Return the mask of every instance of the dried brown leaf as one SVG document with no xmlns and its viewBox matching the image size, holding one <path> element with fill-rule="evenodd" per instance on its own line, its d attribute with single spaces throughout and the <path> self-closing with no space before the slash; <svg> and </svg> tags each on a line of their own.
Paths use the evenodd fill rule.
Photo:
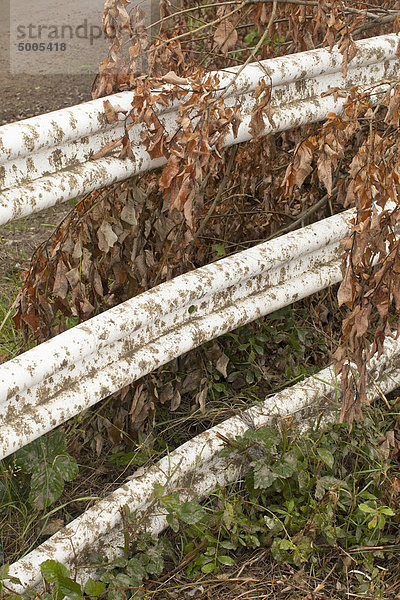
<svg viewBox="0 0 400 600">
<path fill-rule="evenodd" d="M 108 252 L 110 248 L 112 248 L 117 241 L 118 237 L 114 232 L 110 223 L 106 221 L 103 221 L 97 233 L 98 241 L 98 246 L 101 252 Z"/>
<path fill-rule="evenodd" d="M 105 115 L 108 123 L 111 123 L 119 121 L 118 113 L 121 109 L 113 107 L 109 100 L 104 100 L 103 104 L 104 106 Z"/>
<path fill-rule="evenodd" d="M 169 190 L 171 186 L 172 181 L 178 174 L 180 170 L 179 164 L 174 161 L 170 161 L 164 168 L 161 176 L 159 182 L 160 189 L 165 190 Z"/>
<path fill-rule="evenodd" d="M 165 83 L 180 86 L 188 85 L 189 81 L 185 78 L 180 77 L 173 71 L 169 71 L 169 72 L 161 77 L 161 80 Z"/>
<path fill-rule="evenodd" d="M 171 382 L 168 382 L 163 388 L 159 396 L 159 400 L 162 405 L 164 405 L 164 404 L 172 401 L 174 394 L 174 390 L 173 386 Z"/>
<path fill-rule="evenodd" d="M 205 411 L 206 401 L 208 393 L 208 386 L 206 386 L 196 395 L 195 402 L 199 407 L 202 414 L 203 413 L 204 415 Z"/>
<path fill-rule="evenodd" d="M 171 401 L 170 408 L 171 412 L 174 412 L 180 406 L 181 402 L 181 395 L 178 389 L 175 389 Z"/>
<path fill-rule="evenodd" d="M 76 267 L 66 273 L 66 277 L 68 281 L 71 288 L 74 288 L 79 283 L 80 279 L 80 274 L 79 269 L 80 268 Z"/>
<path fill-rule="evenodd" d="M 352 304 L 354 296 L 354 291 L 352 273 L 352 269 L 349 263 L 346 268 L 345 275 L 340 285 L 337 296 L 338 298 L 338 302 L 339 306 L 345 304 L 350 307 Z"/>
<path fill-rule="evenodd" d="M 325 152 L 319 155 L 317 162 L 317 166 L 319 179 L 323 182 L 327 190 L 329 196 L 333 195 L 332 194 L 332 162 L 330 158 L 329 158 Z"/>
<path fill-rule="evenodd" d="M 220 22 L 215 32 L 214 37 L 214 43 L 220 50 L 223 54 L 227 55 L 228 51 L 235 47 L 238 39 L 238 35 L 235 27 L 232 21 L 228 19 L 223 20 L 225 21 Z"/>
<path fill-rule="evenodd" d="M 228 374 L 227 373 L 227 367 L 229 363 L 229 359 L 223 352 L 220 357 L 218 359 L 215 366 L 218 371 L 226 378 Z"/>
<path fill-rule="evenodd" d="M 53 290 L 53 294 L 57 296 L 62 299 L 65 299 L 67 295 L 69 287 L 68 280 L 66 276 L 68 271 L 68 269 L 64 263 L 63 260 L 59 260 L 57 266 L 56 273 L 54 281 Z"/>
</svg>

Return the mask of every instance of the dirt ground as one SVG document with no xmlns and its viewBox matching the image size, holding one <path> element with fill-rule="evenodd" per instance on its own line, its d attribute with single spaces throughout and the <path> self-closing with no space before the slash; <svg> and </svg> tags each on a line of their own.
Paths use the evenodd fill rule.
<svg viewBox="0 0 400 600">
<path fill-rule="evenodd" d="M 14 76 L 0 70 L 0 92 L 1 96 L 0 111 L 0 125 L 16 121 L 77 104 L 91 99 L 91 86 L 94 79 L 92 75 L 22 75 Z"/>
<path fill-rule="evenodd" d="M 10 0 L 0 0 L 0 125 L 19 120 L 79 103 L 90 99 L 91 85 L 95 75 L 84 72 L 78 75 L 46 75 L 47 64 L 44 64 L 43 74 L 34 73 L 34 68 L 37 64 L 32 67 L 27 60 L 26 65 L 26 74 L 20 74 L 14 75 L 10 73 Z M 36 12 L 39 6 L 36 2 L 35 7 Z"/>
<path fill-rule="evenodd" d="M 9 123 L 80 103 L 91 99 L 91 88 L 93 76 L 84 75 L 80 76 L 65 76 L 55 75 L 39 77 L 35 76 L 12 76 L 0 69 L 0 126 Z M 0 279 L 2 296 L 13 301 L 11 288 L 20 271 L 24 270 L 28 267 L 33 251 L 50 235 L 51 231 L 71 209 L 69 203 L 61 205 L 0 227 Z"/>
<path fill-rule="evenodd" d="M 48 112 L 75 105 L 91 99 L 91 89 L 94 75 L 87 73 L 79 75 L 48 75 L 28 74 L 12 75 L 9 71 L 9 31 L 7 15 L 9 8 L 9 0 L 0 0 L 0 126 Z M 47 238 L 52 230 L 71 209 L 70 204 L 62 205 L 0 227 L 0 291 L 3 301 L 12 303 L 16 288 L 15 281 L 19 277 L 19 272 L 27 268 L 32 254 L 39 244 Z"/>
<path fill-rule="evenodd" d="M 90 99 L 92 77 L 84 76 L 74 76 L 64 77 L 55 75 L 41 78 L 31 76 L 15 77 L 5 74 L 0 71 L 0 125 L 81 103 Z M 28 267 L 33 251 L 50 235 L 51 231 L 71 209 L 69 203 L 61 205 L 13 222 L 0 227 L 0 285 L 1 295 L 7 303 L 13 303 L 13 284 L 18 277 L 20 272 Z"/>
</svg>

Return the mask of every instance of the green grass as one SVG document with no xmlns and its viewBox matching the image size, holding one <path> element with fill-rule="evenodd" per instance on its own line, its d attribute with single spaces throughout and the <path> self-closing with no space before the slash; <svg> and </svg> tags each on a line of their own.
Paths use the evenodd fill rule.
<svg viewBox="0 0 400 600">
<path fill-rule="evenodd" d="M 4 362 L 13 358 L 21 352 L 27 349 L 31 346 L 24 343 L 21 332 L 16 329 L 13 322 L 12 317 L 14 313 L 15 303 L 15 298 L 19 289 L 14 282 L 11 282 L 9 294 L 1 293 L 0 296 L 0 363 Z M 10 292 L 15 289 L 15 295 Z"/>
</svg>

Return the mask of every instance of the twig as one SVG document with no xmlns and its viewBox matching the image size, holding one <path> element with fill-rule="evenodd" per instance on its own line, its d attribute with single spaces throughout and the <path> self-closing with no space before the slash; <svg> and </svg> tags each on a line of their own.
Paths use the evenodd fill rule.
<svg viewBox="0 0 400 600">
<path fill-rule="evenodd" d="M 385 395 L 381 389 L 375 381 L 373 381 L 373 385 L 375 389 L 380 397 L 384 402 L 389 410 L 393 409 L 392 408 L 389 403 Z"/>
<path fill-rule="evenodd" d="M 325 587 L 325 584 L 326 582 L 337 566 L 337 561 L 330 570 L 329 572 L 320 584 L 317 585 L 313 591 L 313 594 L 317 594 L 318 593 Z"/>
<path fill-rule="evenodd" d="M 363 24 L 355 30 L 354 29 L 353 36 L 363 31 L 376 27 L 376 26 L 388 24 L 394 22 L 397 17 L 400 16 L 400 11 L 395 12 L 383 17 L 377 17 L 375 14 L 373 22 Z"/>
<path fill-rule="evenodd" d="M 224 177 L 220 185 L 214 200 L 211 206 L 201 224 L 198 229 L 195 233 L 191 242 L 192 247 L 196 239 L 200 236 L 213 213 L 224 191 L 233 165 L 234 159 L 236 155 L 237 149 L 237 144 L 232 149 L 226 169 Z"/>
<path fill-rule="evenodd" d="M 264 240 L 264 241 L 268 241 L 276 237 L 289 232 L 293 230 L 307 217 L 314 213 L 317 209 L 321 207 L 329 200 L 337 196 L 337 188 L 335 187 L 332 191 L 331 197 L 327 194 L 316 203 L 302 213 L 300 215 L 294 222 L 287 226 L 279 230 Z"/>
<path fill-rule="evenodd" d="M 240 3 L 240 0 L 227 0 L 222 2 L 199 5 L 181 10 L 173 13 L 147 27 L 146 30 L 154 26 L 180 15 L 190 12 L 203 9 L 223 6 L 236 5 Z M 246 0 L 241 4 L 248 5 L 264 3 L 267 4 L 273 4 L 275 1 L 280 4 L 289 4 L 303 6 L 317 7 L 319 3 L 315 0 Z M 344 10 L 348 12 L 348 13 L 364 15 L 370 18 L 376 18 L 376 13 L 371 11 L 344 6 Z M 385 10 L 378 7 L 374 8 L 374 10 L 382 12 L 386 14 L 391 13 L 396 14 L 400 11 L 392 10 Z M 326 6 L 328 9 L 332 8 L 332 3 L 327 3 Z"/>
<path fill-rule="evenodd" d="M 163 47 L 173 42 L 188 36 L 191 35 L 196 34 L 200 31 L 204 29 L 220 23 L 225 20 L 232 16 L 241 10 L 246 4 L 246 0 L 243 0 L 236 8 L 229 13 L 220 17 L 209 23 L 203 25 L 192 31 L 189 31 L 164 41 L 162 45 L 157 49 L 159 50 Z"/>
<path fill-rule="evenodd" d="M 201 10 L 209 8 L 224 6 L 235 4 L 233 5 L 240 4 L 240 0 L 229 0 L 227 1 L 207 4 L 203 5 L 199 5 L 180 10 L 172 13 L 153 23 L 145 28 L 146 32 L 149 29 L 166 21 L 186 13 L 193 12 L 197 10 Z"/>
<path fill-rule="evenodd" d="M 245 68 L 251 61 L 255 56 L 267 37 L 270 33 L 270 30 L 273 23 L 276 12 L 277 4 L 278 0 L 274 0 L 271 15 L 267 26 L 264 32 L 259 41 L 245 62 L 240 68 L 228 85 L 224 90 L 224 96 L 226 93 L 232 86 Z"/>
<path fill-rule="evenodd" d="M 260 551 L 262 552 L 244 563 L 240 568 L 236 575 L 236 577 L 240 577 L 244 569 L 245 569 L 250 566 L 252 566 L 267 556 L 268 552 L 267 550 Z"/>
<path fill-rule="evenodd" d="M 181 590 L 179 591 L 189 590 L 194 587 L 196 587 L 201 583 L 200 585 L 215 584 L 212 588 L 208 588 L 208 591 L 222 585 L 226 585 L 227 582 L 253 583 L 260 583 L 260 579 L 252 577 L 229 577 L 229 579 L 220 579 L 217 577 L 212 579 L 202 579 L 194 581 L 190 583 L 185 583 L 172 585 L 168 587 L 164 585 L 159 585 L 159 587 L 153 590 L 146 590 L 146 593 L 154 595 L 161 591 L 165 591 L 174 590 L 174 591 Z M 156 582 L 151 581 L 151 583 L 159 583 L 158 581 Z M 196 598 L 200 598 L 200 596 Z"/>
<path fill-rule="evenodd" d="M 398 396 L 394 402 L 392 408 L 394 408 L 400 401 L 400 396 Z"/>
<path fill-rule="evenodd" d="M 208 540 L 205 539 L 182 559 L 180 563 L 173 569 L 159 579 L 159 582 L 162 583 L 167 580 L 180 571 L 185 567 L 193 560 L 203 547 L 207 545 Z"/>
<path fill-rule="evenodd" d="M 398 544 L 395 544 L 391 545 L 369 546 L 361 546 L 353 548 L 348 549 L 349 554 L 350 553 L 354 553 L 372 551 L 387 551 L 400 550 L 400 545 Z"/>
<path fill-rule="evenodd" d="M 279 4 L 290 4 L 294 5 L 303 6 L 317 7 L 319 4 L 319 2 L 315 0 L 276 0 Z M 376 18 L 376 13 L 361 9 L 351 8 L 353 7 L 344 6 L 344 11 L 347 11 L 348 13 L 365 15 L 370 18 Z M 247 3 L 252 4 L 263 3 L 267 3 L 269 4 L 275 2 L 275 0 L 251 0 L 247 0 Z M 326 8 L 331 9 L 334 3 L 326 3 Z M 383 10 L 378 7 L 377 10 Z"/>
</svg>

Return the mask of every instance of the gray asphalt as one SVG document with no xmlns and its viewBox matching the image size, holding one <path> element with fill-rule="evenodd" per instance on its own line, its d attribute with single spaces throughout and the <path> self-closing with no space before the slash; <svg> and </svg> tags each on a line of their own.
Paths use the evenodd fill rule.
<svg viewBox="0 0 400 600">
<path fill-rule="evenodd" d="M 26 73 L 31 75 L 54 74 L 77 74 L 90 70 L 94 73 L 105 54 L 107 46 L 102 33 L 102 18 L 104 6 L 103 0 L 68 0 L 68 2 L 54 2 L 54 0 L 36 0 L 32 3 L 28 3 L 24 0 L 12 0 L 11 9 L 4 0 L 0 0 L 1 44 L 3 53 L 7 53 L 7 44 L 10 52 L 10 71 L 14 74 Z"/>
</svg>

